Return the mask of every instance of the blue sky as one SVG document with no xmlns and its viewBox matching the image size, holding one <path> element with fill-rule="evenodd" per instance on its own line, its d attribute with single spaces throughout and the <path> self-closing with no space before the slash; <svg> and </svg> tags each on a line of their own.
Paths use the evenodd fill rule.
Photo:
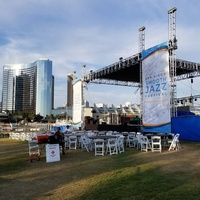
<svg viewBox="0 0 200 200">
<path fill-rule="evenodd" d="M 86 72 L 99 69 L 118 61 L 119 57 L 125 58 L 138 53 L 139 39 L 138 29 L 142 26 L 146 26 L 145 37 L 145 47 L 146 49 L 168 40 L 168 16 L 167 11 L 173 7 L 177 7 L 176 17 L 177 27 L 176 25 L 178 43 L 177 58 L 200 63 L 200 56 L 199 52 L 200 44 L 200 24 L 199 20 L 200 0 L 92 0 L 0 0 L 0 64 L 1 68 L 0 73 L 0 94 L 2 89 L 2 72 L 4 64 L 25 63 L 31 63 L 41 58 L 48 58 L 53 61 L 53 73 L 55 77 L 55 107 L 61 106 L 66 102 L 67 74 L 71 73 L 75 70 L 78 77 L 82 77 L 82 66 L 86 64 Z M 86 99 L 89 100 L 91 106 L 95 103 L 104 103 L 108 105 L 113 104 L 117 106 L 126 102 L 139 103 L 139 93 L 136 93 L 137 88 L 91 84 L 88 84 L 88 89 L 86 92 Z M 191 87 L 190 80 L 178 83 L 178 97 L 191 95 Z M 196 95 L 200 93 L 199 78 L 195 78 L 192 87 L 192 93 Z"/>
</svg>

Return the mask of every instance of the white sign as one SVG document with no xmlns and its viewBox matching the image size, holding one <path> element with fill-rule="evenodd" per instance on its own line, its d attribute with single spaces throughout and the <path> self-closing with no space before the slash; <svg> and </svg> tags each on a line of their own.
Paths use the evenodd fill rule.
<svg viewBox="0 0 200 200">
<path fill-rule="evenodd" d="M 60 161 L 60 153 L 59 144 L 46 144 L 46 162 L 55 162 Z"/>
</svg>

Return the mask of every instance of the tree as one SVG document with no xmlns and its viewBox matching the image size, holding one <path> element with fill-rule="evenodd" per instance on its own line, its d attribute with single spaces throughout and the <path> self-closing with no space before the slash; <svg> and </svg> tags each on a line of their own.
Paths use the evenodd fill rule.
<svg viewBox="0 0 200 200">
<path fill-rule="evenodd" d="M 34 121 L 34 120 L 36 116 L 34 113 L 30 113 L 28 114 L 28 118 L 30 121 Z"/>
<path fill-rule="evenodd" d="M 39 114 L 38 114 L 36 115 L 35 116 L 34 121 L 36 122 L 40 122 L 43 118 L 44 117 Z"/>
</svg>

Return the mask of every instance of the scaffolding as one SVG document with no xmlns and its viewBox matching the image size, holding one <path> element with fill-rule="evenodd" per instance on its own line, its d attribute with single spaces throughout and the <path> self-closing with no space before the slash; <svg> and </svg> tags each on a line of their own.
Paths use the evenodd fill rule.
<svg viewBox="0 0 200 200">
<path fill-rule="evenodd" d="M 143 74 L 142 69 L 142 53 L 145 49 L 145 28 L 144 26 L 140 28 L 139 29 L 139 51 L 141 60 L 140 65 L 140 107 L 141 113 L 142 115 L 143 105 L 143 93 L 142 74 Z M 142 117 L 141 115 L 140 122 L 140 126 L 142 126 Z"/>
<path fill-rule="evenodd" d="M 85 103 L 85 97 L 86 89 L 87 85 L 86 87 L 86 81 L 85 83 L 84 78 L 86 74 L 86 65 L 83 65 L 82 68 L 82 104 L 84 107 Z"/>
<path fill-rule="evenodd" d="M 171 102 L 170 101 L 171 107 L 171 117 L 176 117 L 177 115 L 177 110 L 176 101 L 177 93 L 176 76 L 176 52 L 177 46 L 176 29 L 176 10 L 178 10 L 174 7 L 168 11 L 169 19 L 169 42 L 168 46 L 169 52 L 169 68 L 171 84 L 170 98 Z"/>
</svg>

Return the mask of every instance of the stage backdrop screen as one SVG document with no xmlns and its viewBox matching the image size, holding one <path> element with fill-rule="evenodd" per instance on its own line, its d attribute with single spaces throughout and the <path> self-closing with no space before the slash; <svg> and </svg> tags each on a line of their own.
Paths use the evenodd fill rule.
<svg viewBox="0 0 200 200">
<path fill-rule="evenodd" d="M 143 132 L 170 132 L 171 128 L 170 123 L 171 123 L 170 108 L 170 84 L 169 67 L 169 63 L 168 42 L 163 43 L 142 52 L 142 83 L 143 87 L 142 106 L 142 128 Z"/>
</svg>

